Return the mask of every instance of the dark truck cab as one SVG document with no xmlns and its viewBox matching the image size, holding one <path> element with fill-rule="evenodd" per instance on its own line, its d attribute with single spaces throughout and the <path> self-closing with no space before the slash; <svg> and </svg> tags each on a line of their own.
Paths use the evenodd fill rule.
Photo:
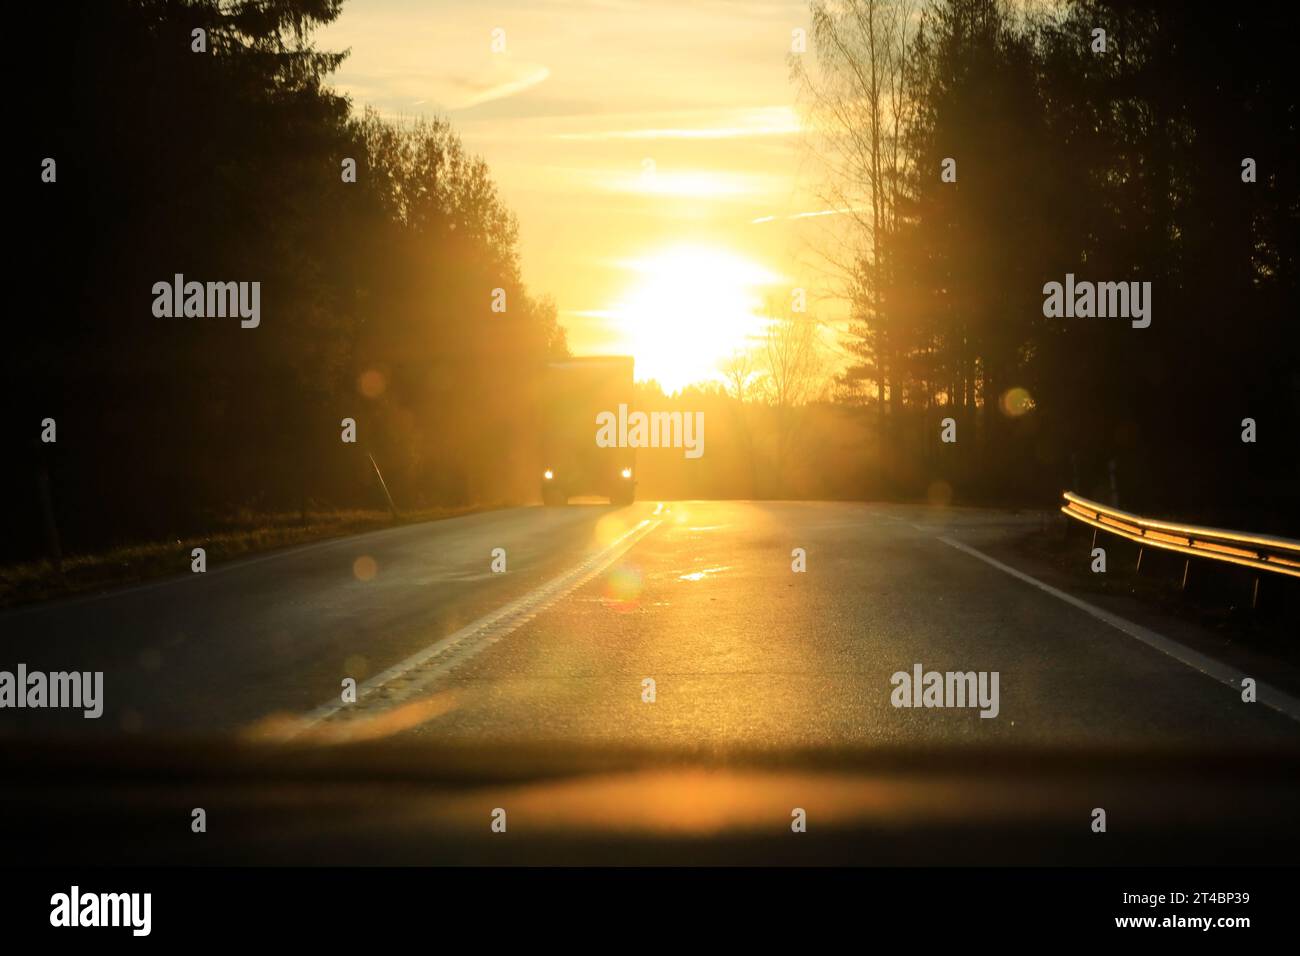
<svg viewBox="0 0 1300 956">
<path fill-rule="evenodd" d="M 618 416 L 620 404 L 631 405 L 633 388 L 633 359 L 629 356 L 599 356 L 563 359 L 548 363 L 542 402 L 542 460 L 541 492 L 544 505 L 563 505 L 574 496 L 603 496 L 616 505 L 630 504 L 635 498 L 635 449 L 627 447 L 600 447 L 597 443 L 597 416 L 604 411 Z"/>
</svg>

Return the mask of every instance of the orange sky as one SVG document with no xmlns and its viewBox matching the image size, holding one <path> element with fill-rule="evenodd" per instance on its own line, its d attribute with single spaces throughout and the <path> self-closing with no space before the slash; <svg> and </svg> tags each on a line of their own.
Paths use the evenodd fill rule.
<svg viewBox="0 0 1300 956">
<path fill-rule="evenodd" d="M 631 352 L 637 359 L 637 378 L 656 378 L 669 390 L 713 374 L 718 360 L 763 331 L 752 313 L 766 292 L 787 296 L 791 287 L 825 286 L 814 267 L 818 228 L 834 217 L 787 218 L 823 208 L 810 193 L 816 171 L 805 150 L 786 60 L 794 28 L 807 28 L 807 3 L 777 0 L 529 0 L 525 2 L 417 2 L 413 0 L 349 0 L 339 20 L 317 38 L 322 49 L 352 49 L 335 79 L 357 108 L 371 104 L 387 116 L 447 115 L 471 151 L 487 159 L 507 204 L 519 215 L 523 272 L 532 291 L 554 296 L 574 353 Z M 493 52 L 494 29 L 504 30 L 504 52 Z M 811 306 L 829 317 L 834 305 Z"/>
</svg>

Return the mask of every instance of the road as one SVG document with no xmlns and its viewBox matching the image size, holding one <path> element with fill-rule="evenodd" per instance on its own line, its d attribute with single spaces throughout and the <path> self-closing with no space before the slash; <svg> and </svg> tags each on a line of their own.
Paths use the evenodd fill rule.
<svg viewBox="0 0 1300 956">
<path fill-rule="evenodd" d="M 89 721 L 73 710 L 0 711 L 0 733 L 359 735 L 443 740 L 576 741 L 711 748 L 975 742 L 1100 745 L 1183 743 L 1262 746 L 1298 740 L 1300 724 L 1266 705 L 1242 703 L 1238 691 L 966 550 L 1023 528 L 1025 519 L 996 512 L 845 503 L 672 502 L 491 512 L 314 544 L 115 593 L 0 615 L 0 669 L 104 671 L 104 717 Z M 893 707 L 891 676 L 919 664 L 925 670 L 999 673 L 998 716 L 982 719 L 976 709 Z M 358 703 L 343 706 L 339 690 L 345 676 L 361 685 Z M 807 571 L 792 571 L 794 548 L 806 550 Z M 505 550 L 505 573 L 490 569 L 495 548 Z M 645 700 L 646 678 L 654 681 L 654 701 Z"/>
</svg>

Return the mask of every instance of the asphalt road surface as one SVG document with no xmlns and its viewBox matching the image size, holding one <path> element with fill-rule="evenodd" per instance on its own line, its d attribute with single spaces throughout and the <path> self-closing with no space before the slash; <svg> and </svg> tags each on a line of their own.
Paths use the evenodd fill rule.
<svg viewBox="0 0 1300 956">
<path fill-rule="evenodd" d="M 624 507 L 519 508 L 388 530 L 293 549 L 129 590 L 0 614 L 0 669 L 104 671 L 104 715 L 92 721 L 78 711 L 0 710 L 0 734 L 228 734 L 636 744 L 689 748 L 954 743 L 1085 745 L 1194 743 L 1263 746 L 1300 739 L 1300 723 L 1269 705 L 1246 703 L 1222 675 L 1208 674 L 974 552 L 1025 527 L 1025 518 L 997 512 L 845 503 L 653 502 Z M 891 675 L 919 665 L 926 671 L 998 672 L 998 716 L 981 719 L 978 709 L 893 707 Z M 342 703 L 342 681 L 350 676 L 360 685 L 357 703 Z M 796 547 L 806 550 L 806 572 L 791 570 Z M 491 570 L 496 548 L 505 549 L 506 571 Z"/>
</svg>

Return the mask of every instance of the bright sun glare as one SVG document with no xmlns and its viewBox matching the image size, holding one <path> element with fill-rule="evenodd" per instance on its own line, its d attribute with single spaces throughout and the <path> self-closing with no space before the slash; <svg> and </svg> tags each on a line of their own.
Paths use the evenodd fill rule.
<svg viewBox="0 0 1300 956">
<path fill-rule="evenodd" d="M 635 358 L 637 380 L 655 379 L 669 394 L 687 385 L 718 377 L 719 364 L 739 350 L 754 346 L 768 322 L 761 315 L 762 287 L 778 282 L 778 277 L 752 261 L 722 249 L 706 246 L 678 246 L 623 264 L 637 276 L 627 295 L 610 311 L 624 348 Z"/>
</svg>

